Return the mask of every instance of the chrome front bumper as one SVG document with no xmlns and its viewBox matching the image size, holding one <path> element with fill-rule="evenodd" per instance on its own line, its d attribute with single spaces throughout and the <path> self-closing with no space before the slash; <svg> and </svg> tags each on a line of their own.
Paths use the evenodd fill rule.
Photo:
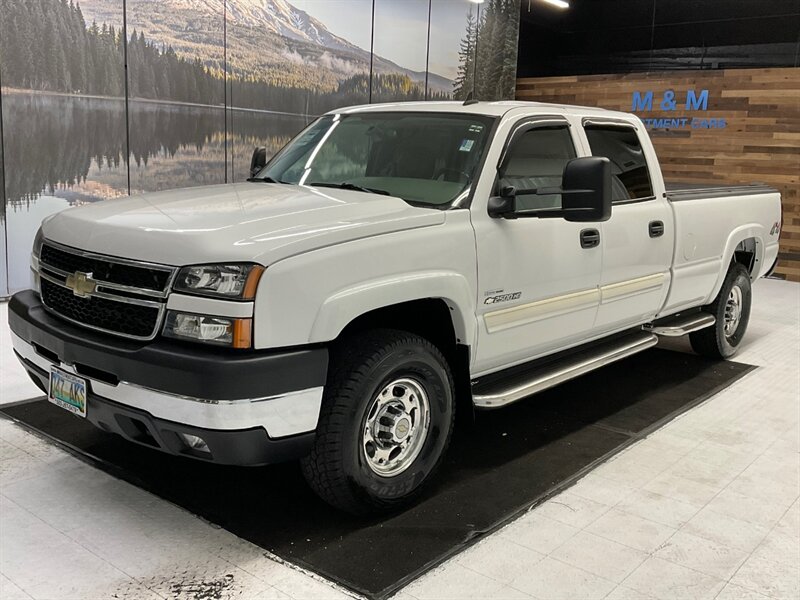
<svg viewBox="0 0 800 600">
<path fill-rule="evenodd" d="M 34 347 L 12 332 L 12 343 L 14 350 L 21 359 L 47 373 L 55 366 L 89 381 L 92 391 L 99 396 L 129 407 L 144 411 L 156 418 L 201 428 L 220 430 L 232 430 L 263 427 L 273 439 L 313 431 L 316 427 L 324 387 L 315 387 L 263 398 L 232 400 L 214 400 L 190 397 L 160 391 L 124 381 L 114 385 L 89 377 L 75 369 L 73 365 L 52 361 L 37 353 Z"/>
</svg>

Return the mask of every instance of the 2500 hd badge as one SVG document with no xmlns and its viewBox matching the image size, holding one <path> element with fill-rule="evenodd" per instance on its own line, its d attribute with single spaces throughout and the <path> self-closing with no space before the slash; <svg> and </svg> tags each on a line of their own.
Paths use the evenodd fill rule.
<svg viewBox="0 0 800 600">
<path fill-rule="evenodd" d="M 496 295 L 487 297 L 484 301 L 484 304 L 493 304 L 515 300 L 519 299 L 521 296 L 521 292 L 515 292 L 511 293 Z"/>
</svg>

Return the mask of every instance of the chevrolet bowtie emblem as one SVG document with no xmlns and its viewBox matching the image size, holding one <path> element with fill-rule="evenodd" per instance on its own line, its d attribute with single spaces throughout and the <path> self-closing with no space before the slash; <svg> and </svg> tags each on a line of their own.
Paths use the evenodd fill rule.
<svg viewBox="0 0 800 600">
<path fill-rule="evenodd" d="M 91 278 L 92 274 L 90 273 L 76 272 L 75 273 L 67 276 L 65 284 L 67 288 L 71 289 L 76 297 L 88 297 L 96 290 L 96 281 Z"/>
</svg>

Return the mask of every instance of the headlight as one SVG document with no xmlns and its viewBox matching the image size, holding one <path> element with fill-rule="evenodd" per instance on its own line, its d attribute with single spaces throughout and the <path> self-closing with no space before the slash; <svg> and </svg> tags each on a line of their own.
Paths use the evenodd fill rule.
<svg viewBox="0 0 800 600">
<path fill-rule="evenodd" d="M 214 344 L 236 348 L 250 348 L 252 344 L 252 320 L 214 316 L 201 315 L 174 311 L 168 311 L 162 335 L 173 338 Z"/>
<path fill-rule="evenodd" d="M 41 254 L 41 251 L 43 243 L 43 235 L 41 225 L 38 229 L 33 242 L 32 253 L 35 257 L 39 258 Z"/>
<path fill-rule="evenodd" d="M 43 241 L 42 227 L 40 226 L 35 236 L 33 244 L 30 264 L 31 268 L 31 287 L 36 293 L 41 293 L 41 289 L 39 271 L 39 263 Z"/>
<path fill-rule="evenodd" d="M 221 298 L 250 300 L 254 298 L 258 282 L 264 270 L 263 266 L 251 264 L 213 264 L 184 267 L 180 270 L 172 287 L 175 291 Z"/>
</svg>

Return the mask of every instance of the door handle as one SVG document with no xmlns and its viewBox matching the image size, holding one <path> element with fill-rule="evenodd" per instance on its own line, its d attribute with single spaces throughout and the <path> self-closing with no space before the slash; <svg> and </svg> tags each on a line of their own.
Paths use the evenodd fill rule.
<svg viewBox="0 0 800 600">
<path fill-rule="evenodd" d="M 592 248 L 599 246 L 600 242 L 600 232 L 596 229 L 585 229 L 580 232 L 580 239 L 581 247 L 585 249 Z"/>
<path fill-rule="evenodd" d="M 663 235 L 665 231 L 665 229 L 663 221 L 658 220 L 656 221 L 650 221 L 648 228 L 650 237 L 653 238 L 659 237 Z"/>
</svg>

